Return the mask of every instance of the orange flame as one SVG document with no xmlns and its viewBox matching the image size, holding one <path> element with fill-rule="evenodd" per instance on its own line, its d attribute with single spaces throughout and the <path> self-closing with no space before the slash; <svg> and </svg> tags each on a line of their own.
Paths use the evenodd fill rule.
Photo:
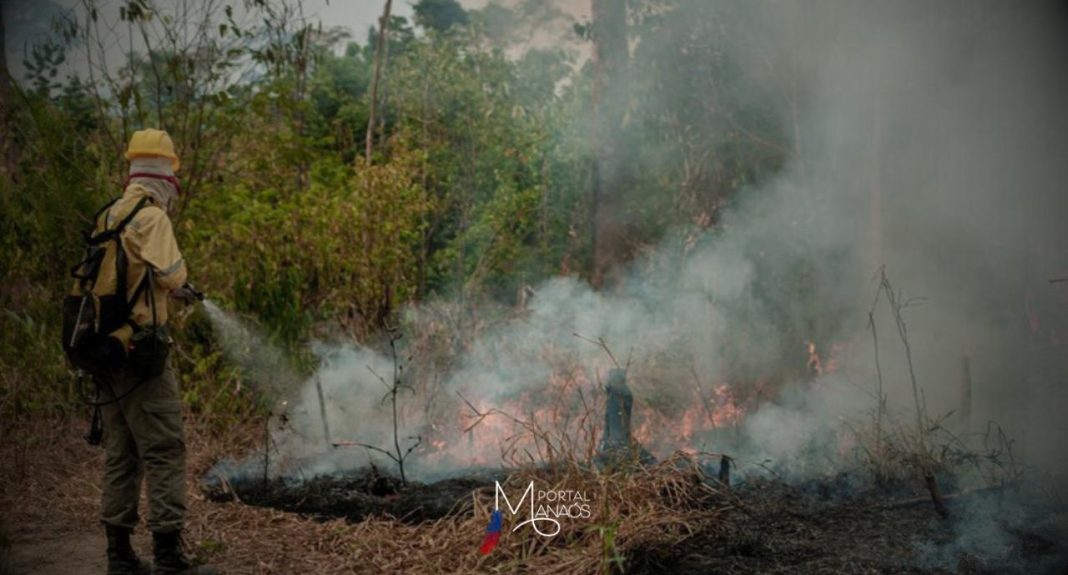
<svg viewBox="0 0 1068 575">
<path fill-rule="evenodd" d="M 811 341 L 806 341 L 805 343 L 808 355 L 807 366 L 812 374 L 819 376 L 822 375 L 823 371 L 822 362 L 815 343 Z"/>
<path fill-rule="evenodd" d="M 839 358 L 845 349 L 846 345 L 844 342 L 833 342 L 830 347 L 830 352 L 826 360 L 820 354 L 815 343 L 811 341 L 805 341 L 808 359 L 807 364 L 810 373 L 816 376 L 834 373 L 839 369 Z"/>
<path fill-rule="evenodd" d="M 432 466 L 470 467 L 520 463 L 545 463 L 572 457 L 587 461 L 596 455 L 604 422 L 604 392 L 596 373 L 576 366 L 554 370 L 540 389 L 530 389 L 509 397 L 500 398 L 475 396 L 475 390 L 467 390 L 435 420 L 430 438 L 425 439 L 422 458 Z M 631 436 L 655 456 L 662 457 L 679 450 L 693 454 L 714 447 L 708 443 L 722 440 L 716 430 L 736 429 L 759 403 L 767 399 L 768 382 L 761 380 L 734 383 L 721 380 L 711 385 L 696 384 L 681 395 L 676 387 L 670 395 L 642 388 L 643 373 L 632 371 L 629 383 L 635 394 L 631 422 Z M 832 373 L 838 369 L 837 357 L 845 347 L 834 343 L 827 357 L 822 357 L 814 342 L 806 341 L 807 367 L 817 376 Z"/>
</svg>

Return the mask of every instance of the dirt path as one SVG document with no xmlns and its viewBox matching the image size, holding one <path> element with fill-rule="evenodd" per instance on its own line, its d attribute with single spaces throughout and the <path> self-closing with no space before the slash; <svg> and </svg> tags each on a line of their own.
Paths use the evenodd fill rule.
<svg viewBox="0 0 1068 575">
<path fill-rule="evenodd" d="M 99 477 L 102 466 L 102 450 L 89 448 L 80 438 L 80 424 L 75 422 L 61 425 L 34 425 L 15 432 L 7 431 L 0 446 L 0 541 L 0 575 L 100 574 L 106 572 L 105 537 L 96 517 L 99 494 Z M 149 540 L 144 533 L 134 539 L 141 549 L 148 550 Z"/>
<path fill-rule="evenodd" d="M 10 535 L 10 546 L 8 560 L 9 575 L 31 575 L 100 574 L 106 572 L 106 563 L 104 555 L 105 539 L 102 533 L 72 530 L 63 533 L 51 527 L 27 526 Z"/>
<path fill-rule="evenodd" d="M 106 572 L 105 537 L 98 520 L 103 449 L 88 446 L 82 438 L 86 422 L 76 419 L 72 421 L 42 421 L 0 425 L 0 575 L 102 574 Z M 189 479 L 187 497 L 189 512 L 184 538 L 191 551 L 228 575 L 241 574 L 338 573 L 369 573 L 372 567 L 352 553 L 352 528 L 340 522 L 322 522 L 275 510 L 255 508 L 238 503 L 219 504 L 206 501 L 197 480 L 222 454 L 233 454 L 250 445 L 259 429 L 232 429 L 221 435 L 198 425 L 186 423 Z M 150 558 L 151 538 L 143 523 L 134 533 L 134 546 L 143 557 Z M 144 517 L 148 507 L 142 496 L 141 512 Z"/>
</svg>

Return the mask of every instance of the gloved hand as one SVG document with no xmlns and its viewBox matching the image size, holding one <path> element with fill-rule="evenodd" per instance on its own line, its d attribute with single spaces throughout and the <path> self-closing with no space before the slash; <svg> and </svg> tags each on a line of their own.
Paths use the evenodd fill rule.
<svg viewBox="0 0 1068 575">
<path fill-rule="evenodd" d="M 169 297 L 188 303 L 194 303 L 197 301 L 202 301 L 204 298 L 204 294 L 196 289 L 192 284 L 187 283 L 169 293 Z"/>
</svg>

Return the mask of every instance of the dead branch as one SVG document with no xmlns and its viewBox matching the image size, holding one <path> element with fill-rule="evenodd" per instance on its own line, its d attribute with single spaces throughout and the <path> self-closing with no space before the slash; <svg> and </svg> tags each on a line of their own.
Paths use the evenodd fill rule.
<svg viewBox="0 0 1068 575">
<path fill-rule="evenodd" d="M 384 454 L 397 464 L 402 485 L 407 485 L 407 481 L 404 466 L 405 460 L 422 441 L 422 437 L 418 435 L 407 437 L 416 441 L 411 445 L 403 452 L 400 444 L 399 427 L 398 395 L 403 387 L 401 376 L 403 369 L 397 354 L 396 342 L 404 336 L 398 331 L 389 327 L 389 344 L 393 367 L 393 376 L 392 383 L 388 382 L 368 364 L 367 369 L 389 389 L 382 400 L 383 404 L 387 399 L 391 402 L 393 433 L 393 452 L 366 443 L 355 441 L 345 441 L 332 443 L 333 448 L 354 446 L 363 447 Z"/>
<path fill-rule="evenodd" d="M 708 405 L 709 402 L 702 391 L 703 384 L 697 374 L 695 366 L 692 363 L 690 371 L 694 381 L 697 394 L 704 412 L 705 412 L 708 422 L 714 422 L 714 416 Z"/>
<path fill-rule="evenodd" d="M 879 270 L 880 283 L 870 317 L 875 335 L 873 312 L 878 301 L 880 293 L 885 295 L 890 310 L 893 316 L 900 340 L 903 345 L 915 404 L 918 446 L 916 451 L 917 463 L 932 502 L 938 514 L 944 519 L 949 516 L 937 479 L 934 474 L 934 464 L 927 438 L 929 425 L 923 393 L 918 384 L 908 336 L 907 326 L 903 316 L 903 310 L 919 302 L 923 298 L 911 298 L 902 300 L 903 293 L 894 290 L 889 280 L 884 267 Z"/>
<path fill-rule="evenodd" d="M 373 137 L 377 96 L 383 61 L 383 56 L 391 11 L 392 0 L 387 0 L 384 7 L 383 13 L 379 20 L 378 36 L 374 56 L 374 70 L 371 87 L 368 124 L 366 133 L 365 150 L 365 160 L 368 167 L 372 162 Z"/>
<path fill-rule="evenodd" d="M 591 343 L 598 346 L 606 353 L 613 363 L 616 368 L 624 369 L 620 365 L 602 337 L 599 337 L 595 340 L 584 336 L 577 333 L 573 333 L 573 336 Z M 630 361 L 628 358 L 627 367 L 629 368 Z"/>
</svg>

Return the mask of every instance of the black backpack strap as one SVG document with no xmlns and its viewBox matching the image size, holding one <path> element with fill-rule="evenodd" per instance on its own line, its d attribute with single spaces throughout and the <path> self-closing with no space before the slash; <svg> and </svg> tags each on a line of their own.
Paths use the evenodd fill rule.
<svg viewBox="0 0 1068 575">
<path fill-rule="evenodd" d="M 92 233 L 100 223 L 100 219 L 120 198 L 113 199 L 97 211 L 93 218 L 95 228 L 85 233 L 86 253 L 85 258 L 73 266 L 70 271 L 72 277 L 79 280 L 83 293 L 96 282 L 105 253 L 103 244 L 112 240 L 115 246 L 116 286 L 115 294 L 120 296 L 127 314 L 149 281 L 148 273 L 132 298 L 127 299 L 127 281 L 128 263 L 121 236 L 125 228 L 152 199 L 147 196 L 141 198 L 129 212 L 113 228 L 109 228 L 105 220 L 102 232 L 94 235 Z"/>
<path fill-rule="evenodd" d="M 100 244 L 110 240 L 116 239 L 123 230 L 146 204 L 152 200 L 148 196 L 142 198 L 128 214 L 113 228 L 106 228 L 101 232 L 88 238 L 88 243 L 92 245 Z"/>
<path fill-rule="evenodd" d="M 109 201 L 95 212 L 91 219 L 90 227 L 83 233 L 87 241 L 91 238 L 99 222 L 100 217 L 116 203 L 122 196 L 116 196 Z"/>
<path fill-rule="evenodd" d="M 122 197 L 118 196 L 109 201 L 95 212 L 91 219 L 92 222 L 88 228 L 82 231 L 83 240 L 86 246 L 87 256 L 70 268 L 70 275 L 75 278 L 84 282 L 94 279 L 87 274 L 79 273 L 79 270 L 93 258 L 90 248 L 98 243 L 93 241 L 94 232 L 99 223 L 100 217 Z"/>
<path fill-rule="evenodd" d="M 121 240 L 121 232 L 145 205 L 151 199 L 146 196 L 141 199 L 130 212 L 117 225 L 114 229 L 108 230 L 103 233 L 113 233 L 108 239 L 115 241 L 116 249 L 116 283 L 117 281 L 116 294 L 125 300 L 127 292 L 127 279 L 128 263 Z M 130 307 L 137 297 L 128 300 L 127 307 Z"/>
<path fill-rule="evenodd" d="M 116 203 L 122 196 L 116 196 L 98 210 L 94 215 L 92 219 L 94 227 L 94 229 L 101 215 Z"/>
<path fill-rule="evenodd" d="M 86 281 L 91 279 L 89 275 L 80 273 L 79 274 L 79 270 L 92 259 L 88 256 L 70 268 L 70 275 L 74 278 L 80 280 Z"/>
<path fill-rule="evenodd" d="M 133 303 L 137 301 L 141 295 L 145 293 L 151 282 L 150 279 L 150 273 L 146 268 L 146 273 L 129 299 L 129 304 L 132 308 Z"/>
<path fill-rule="evenodd" d="M 151 267 L 147 267 L 146 271 L 141 281 L 128 301 L 127 307 L 132 310 L 134 304 L 143 294 L 147 295 L 146 299 L 152 311 L 153 321 L 153 327 L 157 326 L 157 311 L 154 296 L 151 287 L 152 272 Z M 132 318 L 127 318 L 126 323 L 136 332 L 141 326 L 134 322 Z"/>
</svg>

